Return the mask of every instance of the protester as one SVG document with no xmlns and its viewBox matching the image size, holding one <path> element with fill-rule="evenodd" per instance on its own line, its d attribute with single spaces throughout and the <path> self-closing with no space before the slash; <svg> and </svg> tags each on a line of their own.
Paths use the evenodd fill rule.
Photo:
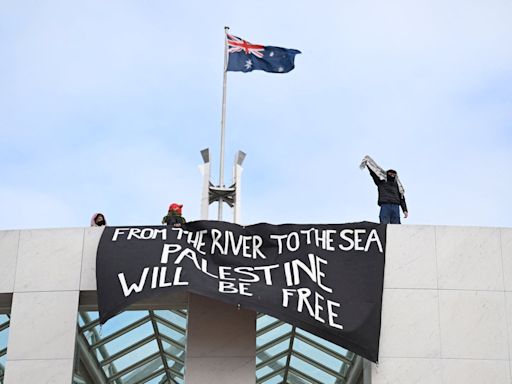
<svg viewBox="0 0 512 384">
<path fill-rule="evenodd" d="M 186 223 L 185 219 L 182 215 L 182 209 L 183 205 L 175 203 L 172 203 L 169 207 L 167 215 L 163 217 L 162 222 L 162 224 L 171 225 L 175 227 L 181 227 L 181 225 Z"/>
<path fill-rule="evenodd" d="M 105 226 L 107 225 L 105 217 L 102 213 L 96 213 L 92 216 L 91 220 L 91 224 L 90 222 L 91 227 Z"/>
<path fill-rule="evenodd" d="M 378 165 L 371 157 L 367 155 L 363 159 L 360 165 L 361 170 L 367 167 L 378 189 L 378 205 L 381 207 L 379 217 L 381 224 L 400 224 L 400 206 L 404 214 L 404 218 L 408 218 L 408 211 L 404 194 L 404 187 L 399 179 L 396 171 L 392 169 L 386 171 Z"/>
</svg>

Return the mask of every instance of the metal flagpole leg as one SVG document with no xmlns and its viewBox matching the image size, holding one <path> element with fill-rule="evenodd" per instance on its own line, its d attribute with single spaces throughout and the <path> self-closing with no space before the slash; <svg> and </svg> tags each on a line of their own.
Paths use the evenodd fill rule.
<svg viewBox="0 0 512 384">
<path fill-rule="evenodd" d="M 228 56 L 227 33 L 230 27 L 224 26 L 226 36 L 225 37 L 224 63 L 223 84 L 222 110 L 221 127 L 220 161 L 219 184 L 220 189 L 224 187 L 224 152 L 225 130 L 226 104 L 226 95 L 227 73 L 227 60 Z M 222 220 L 223 200 L 221 196 L 218 203 L 218 220 Z"/>
</svg>

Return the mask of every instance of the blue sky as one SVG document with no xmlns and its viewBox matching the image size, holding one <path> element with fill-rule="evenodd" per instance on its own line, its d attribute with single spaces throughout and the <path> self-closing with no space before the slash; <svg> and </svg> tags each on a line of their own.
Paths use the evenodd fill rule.
<svg viewBox="0 0 512 384">
<path fill-rule="evenodd" d="M 229 25 L 232 33 L 255 43 L 299 49 L 295 70 L 284 75 L 260 72 L 228 74 L 226 160 L 226 175 L 229 180 L 236 150 L 248 153 L 244 164 L 242 222 L 246 224 L 261 222 L 335 223 L 378 219 L 376 189 L 367 173 L 357 167 L 363 155 L 370 154 L 384 167 L 397 169 L 404 184 L 410 212 L 406 224 L 468 225 L 512 227 L 511 189 L 512 130 L 512 3 L 508 0 L 418 0 L 356 0 L 237 3 L 225 1 L 53 1 L 3 0 L 0 4 L 0 218 L 0 229 L 87 226 L 92 212 L 103 211 L 111 225 L 159 224 L 170 202 L 182 202 L 187 220 L 199 219 L 201 179 L 197 166 L 201 163 L 200 149 L 210 147 L 214 184 L 218 177 L 224 33 L 223 25 Z M 211 219 L 215 218 L 216 207 L 211 208 Z"/>
</svg>

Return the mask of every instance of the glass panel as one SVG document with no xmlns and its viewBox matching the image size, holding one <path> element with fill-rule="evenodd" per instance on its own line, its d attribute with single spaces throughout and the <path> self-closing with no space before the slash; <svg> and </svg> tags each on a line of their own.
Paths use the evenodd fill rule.
<svg viewBox="0 0 512 384">
<path fill-rule="evenodd" d="M 8 315 L 4 314 L 0 314 L 0 329 L 4 329 L 0 331 L 0 384 L 4 383 L 3 382 L 4 373 L 7 357 L 7 346 L 9 329 L 9 325 L 10 319 Z"/>
<path fill-rule="evenodd" d="M 78 320 L 78 324 L 80 328 L 84 326 L 86 323 L 86 322 L 83 317 L 81 313 L 79 313 Z"/>
<path fill-rule="evenodd" d="M 182 347 L 177 347 L 171 344 L 164 340 L 162 340 L 162 343 L 164 350 L 168 355 L 176 357 L 178 360 L 183 361 L 185 352 L 185 350 L 184 346 Z M 183 343 L 186 341 L 184 339 L 180 341 Z"/>
<path fill-rule="evenodd" d="M 108 342 L 104 347 L 108 354 L 110 356 L 121 351 L 122 350 L 153 334 L 153 328 L 150 322 L 147 322 L 134 329 L 127 333 L 121 335 Z"/>
<path fill-rule="evenodd" d="M 169 369 L 174 372 L 172 376 L 181 377 L 181 379 L 184 375 L 184 361 L 182 362 L 177 362 L 173 360 L 168 358 L 167 362 Z M 184 358 L 184 356 L 181 357 Z"/>
<path fill-rule="evenodd" d="M 156 310 L 158 311 L 154 311 L 156 315 L 180 327 L 184 329 L 186 328 L 186 321 L 187 323 L 186 313 L 185 315 L 177 311 L 170 311 Z"/>
<path fill-rule="evenodd" d="M 182 343 L 185 335 L 184 334 L 173 329 L 167 326 L 157 322 L 157 324 L 159 332 L 173 340 L 177 341 L 181 343 Z"/>
<path fill-rule="evenodd" d="M 95 321 L 99 319 L 99 313 L 96 311 L 82 311 L 84 312 L 80 312 L 80 315 L 88 318 L 90 320 L 86 320 L 87 323 Z"/>
<path fill-rule="evenodd" d="M 313 384 L 315 383 L 311 381 L 306 379 L 299 375 L 294 373 L 294 372 L 290 371 L 288 374 L 288 377 L 287 384 Z M 306 374 L 308 373 L 306 372 L 305 372 Z M 326 384 L 328 383 L 323 383 Z"/>
<path fill-rule="evenodd" d="M 257 373 L 257 378 L 260 379 L 265 376 L 271 373 L 272 372 L 278 371 L 284 368 L 286 364 L 287 360 L 287 356 L 284 356 L 284 357 L 276 361 L 264 366 L 257 370 L 256 375 Z M 277 375 L 278 378 L 281 375 Z"/>
<path fill-rule="evenodd" d="M 128 354 L 123 356 L 104 366 L 103 369 L 105 370 L 106 374 L 113 364 L 117 370 L 120 371 L 134 364 L 138 361 L 142 360 L 146 357 L 155 353 L 158 352 L 158 345 L 155 339 L 149 343 L 138 348 Z"/>
<path fill-rule="evenodd" d="M 134 383 L 141 381 L 142 379 L 146 378 L 155 372 L 163 368 L 163 362 L 159 355 L 158 357 L 146 363 L 142 366 L 131 371 L 122 376 L 121 380 L 123 384 Z"/>
<path fill-rule="evenodd" d="M 262 382 L 260 383 L 265 384 L 282 384 L 283 376 L 280 374 L 277 375 L 269 379 Z"/>
<path fill-rule="evenodd" d="M 301 329 L 297 328 L 297 333 L 304 336 L 308 339 L 312 340 L 319 344 L 328 348 L 334 352 L 341 355 L 346 356 L 350 359 L 352 359 L 353 353 L 340 346 L 337 345 L 321 338 L 312 334 Z"/>
<path fill-rule="evenodd" d="M 145 382 L 144 384 L 158 384 L 165 383 L 166 376 L 167 375 L 163 374 L 158 376 L 157 377 Z"/>
<path fill-rule="evenodd" d="M 87 384 L 87 383 L 83 378 L 78 375 L 75 374 L 73 377 L 73 379 L 72 384 Z M 0 382 L 1 384 L 1 379 Z"/>
<path fill-rule="evenodd" d="M 8 326 L 7 328 L 2 331 L 0 331 L 0 350 L 1 350 L 7 347 L 7 342 L 9 330 Z M 0 319 L 0 328 L 2 325 L 2 323 Z"/>
<path fill-rule="evenodd" d="M 258 348 L 273 340 L 274 340 L 288 333 L 292 330 L 292 326 L 288 324 L 284 323 L 282 323 L 282 324 L 272 330 L 259 335 L 257 338 L 256 346 Z"/>
<path fill-rule="evenodd" d="M 258 352 L 257 358 L 258 358 L 263 361 L 267 360 L 283 352 L 288 350 L 290 345 L 290 340 L 288 339 L 278 344 L 259 353 Z"/>
<path fill-rule="evenodd" d="M 111 319 L 102 326 L 97 325 L 93 328 L 100 336 L 103 339 L 125 327 L 130 324 L 135 322 L 149 315 L 147 311 L 125 311 Z M 88 314 L 96 314 L 93 316 L 97 318 L 97 314 L 94 312 L 88 312 Z M 91 330 L 87 332 L 93 332 Z"/>
<path fill-rule="evenodd" d="M 275 318 L 267 315 L 264 315 L 257 318 L 257 330 L 260 330 L 265 327 L 275 322 L 280 321 Z"/>
<path fill-rule="evenodd" d="M 336 380 L 335 377 L 320 369 L 308 363 L 293 356 L 290 362 L 290 366 L 296 370 L 304 373 L 318 381 L 324 384 L 334 384 Z"/>
<path fill-rule="evenodd" d="M 323 351 L 316 348 L 306 343 L 301 340 L 296 338 L 294 342 L 294 350 L 295 350 L 327 367 L 337 372 L 344 372 L 345 363 L 341 360 L 333 355 L 328 354 Z"/>
</svg>

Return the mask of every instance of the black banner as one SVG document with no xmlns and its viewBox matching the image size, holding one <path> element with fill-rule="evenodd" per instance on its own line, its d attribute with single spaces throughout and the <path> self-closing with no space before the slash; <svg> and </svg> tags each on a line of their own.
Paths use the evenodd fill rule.
<svg viewBox="0 0 512 384">
<path fill-rule="evenodd" d="M 188 291 L 270 315 L 339 345 L 375 362 L 378 358 L 386 237 L 386 226 L 368 222 L 344 224 L 323 224 L 313 225 L 295 224 L 271 225 L 266 223 L 244 226 L 218 221 L 197 221 L 184 224 L 180 229 L 169 226 L 126 227 L 106 227 L 99 243 L 96 265 L 98 300 L 101 324 L 135 302 L 165 292 Z"/>
</svg>

